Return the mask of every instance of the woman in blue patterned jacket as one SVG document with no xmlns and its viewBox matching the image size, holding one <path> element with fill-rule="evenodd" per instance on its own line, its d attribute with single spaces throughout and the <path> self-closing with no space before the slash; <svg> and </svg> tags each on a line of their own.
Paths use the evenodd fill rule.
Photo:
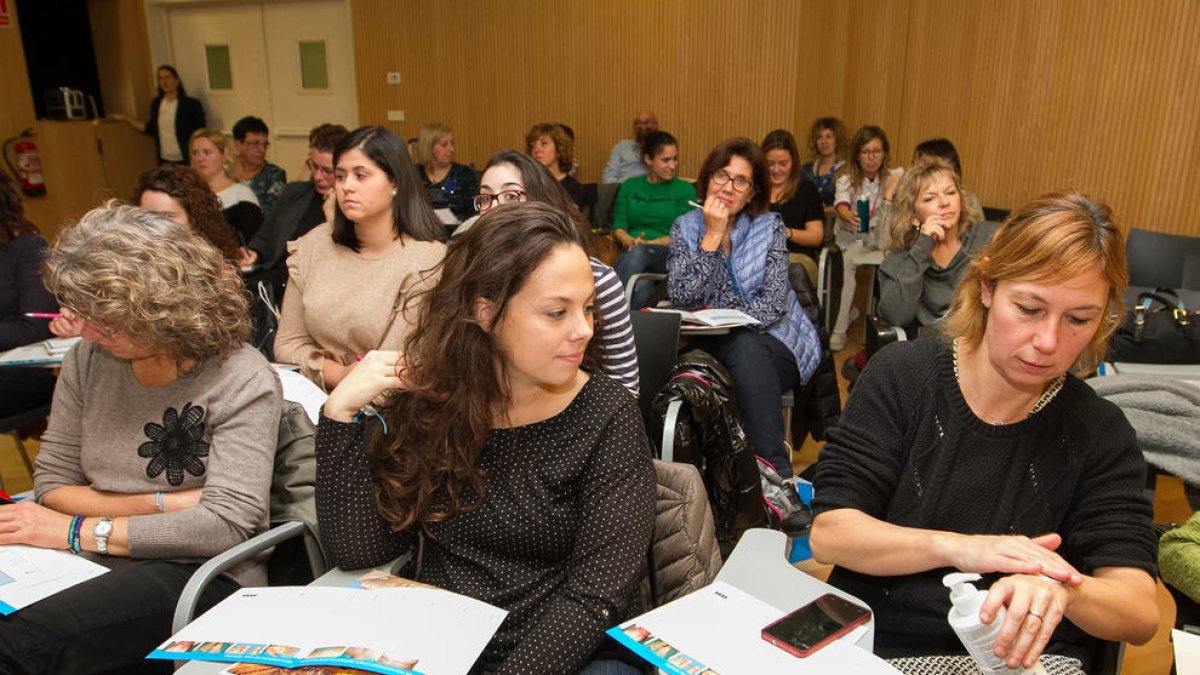
<svg viewBox="0 0 1200 675">
<path fill-rule="evenodd" d="M 767 459 L 785 478 L 793 473 L 786 447 L 780 395 L 798 383 L 807 383 L 820 362 L 821 348 L 817 331 L 804 313 L 788 281 L 788 259 L 784 226 L 778 215 L 768 210 L 770 187 L 763 153 L 752 140 L 732 137 L 716 146 L 705 160 L 695 187 L 704 207 L 681 215 L 672 226 L 668 264 L 669 292 L 672 305 L 682 308 L 736 308 L 755 318 L 762 325 L 733 329 L 727 334 L 694 339 L 691 344 L 712 354 L 732 373 L 739 410 L 757 454 Z"/>
</svg>

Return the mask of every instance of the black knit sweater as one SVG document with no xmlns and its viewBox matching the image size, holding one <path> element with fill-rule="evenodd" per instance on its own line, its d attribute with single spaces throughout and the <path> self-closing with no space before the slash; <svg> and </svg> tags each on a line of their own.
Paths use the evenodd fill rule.
<svg viewBox="0 0 1200 675">
<path fill-rule="evenodd" d="M 1135 567 L 1155 575 L 1156 540 L 1152 524 L 1152 507 L 1143 494 L 1145 467 L 1134 432 L 1120 410 L 1073 376 L 1045 408 L 1021 422 L 997 427 L 979 420 L 968 407 L 953 372 L 952 353 L 942 341 L 929 339 L 890 346 L 876 354 L 859 380 L 836 429 L 831 431 L 816 470 L 814 512 L 850 507 L 895 525 L 972 534 L 1017 534 L 1033 536 L 1056 531 L 1065 540 L 1058 552 L 1084 575 L 1108 566 Z M 951 605 L 941 579 L 949 567 L 909 576 L 876 577 L 837 567 L 829 581 L 871 604 L 877 621 L 876 652 L 884 656 L 955 653 L 964 651 L 945 619 Z M 1093 640 L 1064 619 L 1046 651 L 1085 659 Z M 982 589 L 1000 577 L 986 574 Z"/>
</svg>

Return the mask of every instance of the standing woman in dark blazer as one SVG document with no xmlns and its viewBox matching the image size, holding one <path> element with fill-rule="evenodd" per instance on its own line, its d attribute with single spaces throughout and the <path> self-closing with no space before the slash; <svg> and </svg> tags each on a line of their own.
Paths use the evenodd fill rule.
<svg viewBox="0 0 1200 675">
<path fill-rule="evenodd" d="M 188 164 L 188 141 L 195 131 L 206 126 L 206 117 L 201 101 L 188 96 L 176 70 L 173 66 L 163 64 L 157 70 L 158 96 L 151 101 L 149 120 L 145 122 L 121 115 L 112 115 L 116 119 L 122 119 L 135 128 L 154 137 L 157 155 L 160 163 Z"/>
</svg>

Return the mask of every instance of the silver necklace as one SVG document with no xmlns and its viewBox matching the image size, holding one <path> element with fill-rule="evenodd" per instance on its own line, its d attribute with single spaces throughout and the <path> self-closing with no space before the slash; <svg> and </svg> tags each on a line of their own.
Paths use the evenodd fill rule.
<svg viewBox="0 0 1200 675">
<path fill-rule="evenodd" d="M 1025 419 L 1041 411 L 1056 395 L 1063 388 L 1066 378 L 1065 373 L 1055 378 L 1044 391 L 1029 411 L 1019 419 L 1014 419 L 1012 423 Z M 958 337 L 952 341 L 952 352 L 953 370 L 956 381 L 961 385 L 958 360 Z M 999 417 L 990 422 L 992 425 L 999 426 L 1007 423 Z"/>
</svg>

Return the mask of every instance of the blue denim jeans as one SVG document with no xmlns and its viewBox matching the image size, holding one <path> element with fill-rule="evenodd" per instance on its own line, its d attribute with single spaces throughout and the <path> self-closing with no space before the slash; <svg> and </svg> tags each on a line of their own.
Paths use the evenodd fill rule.
<svg viewBox="0 0 1200 675">
<path fill-rule="evenodd" d="M 784 344 L 771 335 L 744 328 L 735 328 L 727 335 L 703 337 L 689 341 L 689 345 L 708 352 L 729 370 L 734 384 L 736 401 L 748 437 L 753 444 L 757 455 L 770 462 L 780 476 L 787 478 L 793 475 L 790 457 L 786 449 L 781 400 L 783 392 L 792 389 L 799 377 L 794 355 Z"/>
<path fill-rule="evenodd" d="M 627 286 L 630 279 L 633 275 L 640 273 L 654 273 L 665 274 L 669 248 L 663 245 L 649 244 L 642 244 L 619 254 L 616 272 L 622 284 Z M 649 300 L 654 286 L 647 282 L 642 282 L 635 288 L 631 299 L 630 310 L 638 310 L 645 306 Z"/>
</svg>

